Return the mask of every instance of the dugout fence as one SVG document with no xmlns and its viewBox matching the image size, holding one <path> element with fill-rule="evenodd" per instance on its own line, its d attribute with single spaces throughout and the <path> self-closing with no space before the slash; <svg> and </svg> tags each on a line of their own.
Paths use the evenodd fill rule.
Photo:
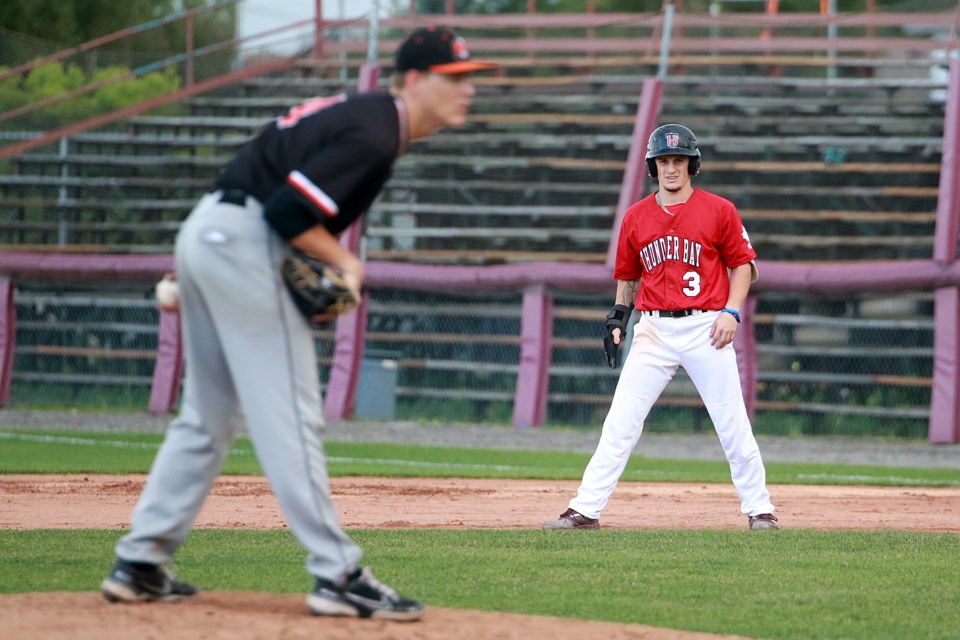
<svg viewBox="0 0 960 640">
<path fill-rule="evenodd" d="M 449 266 L 418 273 L 415 266 L 372 264 L 359 353 L 350 354 L 333 328 L 317 332 L 317 360 L 329 406 L 350 404 L 346 418 L 356 409 L 349 389 L 331 387 L 331 371 L 338 363 L 359 362 L 364 352 L 391 353 L 396 360 L 395 419 L 415 421 L 546 424 L 596 429 L 604 417 L 619 372 L 607 368 L 601 347 L 603 310 L 608 306 L 613 287 L 602 267 L 568 279 L 569 269 L 560 264 L 549 270 L 520 275 L 527 267 L 517 267 L 491 278 L 490 269 L 476 268 L 451 278 Z M 934 297 L 920 282 L 960 283 L 960 272 L 916 263 L 898 273 L 791 273 L 760 262 L 768 282 L 752 296 L 746 324 L 736 343 L 743 371 L 743 381 L 758 433 L 789 435 L 878 435 L 919 438 L 929 433 L 935 353 Z M 9 302 L 3 336 L 16 329 L 17 341 L 3 347 L 13 363 L 7 377 L 9 406 L 113 410 L 150 408 L 161 413 L 177 408 L 180 370 L 177 314 L 158 313 L 152 300 L 152 276 L 169 266 L 158 262 L 136 272 L 89 257 L 77 256 L 59 266 L 33 267 L 31 279 L 21 267 L 15 288 L 5 281 Z M 668 387 L 649 422 L 652 430 L 685 431 L 709 428 L 709 420 L 690 381 L 681 373 Z M 436 289 L 439 279 L 446 281 L 445 291 Z"/>
</svg>

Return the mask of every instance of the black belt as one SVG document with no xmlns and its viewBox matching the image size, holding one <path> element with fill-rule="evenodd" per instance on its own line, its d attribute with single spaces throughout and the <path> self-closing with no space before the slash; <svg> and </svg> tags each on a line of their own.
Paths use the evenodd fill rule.
<svg viewBox="0 0 960 640">
<path fill-rule="evenodd" d="M 247 192 L 242 189 L 230 188 L 223 188 L 221 191 L 221 196 L 219 202 L 245 207 L 246 205 Z"/>
<path fill-rule="evenodd" d="M 640 312 L 649 314 L 655 317 L 679 318 L 702 314 L 703 310 L 693 309 L 684 309 L 682 310 L 645 310 Z"/>
</svg>

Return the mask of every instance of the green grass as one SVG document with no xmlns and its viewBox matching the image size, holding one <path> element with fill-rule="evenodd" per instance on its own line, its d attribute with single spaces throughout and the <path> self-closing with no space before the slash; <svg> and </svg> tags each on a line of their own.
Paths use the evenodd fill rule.
<svg viewBox="0 0 960 640">
<path fill-rule="evenodd" d="M 549 451 L 523 451 L 369 443 L 329 442 L 325 444 L 332 476 L 363 475 L 402 477 L 436 477 L 580 479 L 590 454 Z M 26 432 L 0 431 L 0 473 L 146 473 L 163 437 L 158 434 L 120 433 L 84 433 L 61 431 Z M 768 482 L 775 484 L 802 484 L 920 486 L 960 486 L 960 475 L 956 470 L 937 468 L 903 468 L 782 463 L 767 463 Z M 634 455 L 621 478 L 625 481 L 730 482 L 727 462 L 652 459 Z M 224 469 L 225 474 L 262 474 L 249 440 L 241 437 L 236 442 Z"/>
<path fill-rule="evenodd" d="M 960 628 L 960 609 L 955 603 L 960 565 L 960 536 L 955 534 L 790 530 L 755 535 L 740 531 L 609 530 L 582 532 L 455 530 L 350 530 L 379 576 L 402 592 L 422 599 L 429 605 L 635 623 L 685 630 L 781 639 L 848 638 L 852 640 L 954 638 Z M 385 444 L 328 442 L 331 475 L 578 479 L 590 455 L 549 451 L 519 451 Z M 304 553 L 288 531 L 196 530 L 177 555 L 180 576 L 208 589 L 237 589 L 281 593 L 306 593 L 311 583 L 303 568 Z M 0 593 L 95 590 L 110 563 L 118 531 L 0 531 Z M 162 437 L 155 434 L 0 431 L 0 473 L 142 473 L 148 470 Z M 957 470 L 767 463 L 770 483 L 795 483 L 960 486 Z M 729 469 L 725 463 L 632 457 L 623 480 L 729 482 Z M 231 474 L 260 474 L 248 439 L 238 440 L 223 472 Z"/>
<path fill-rule="evenodd" d="M 960 608 L 956 607 L 956 577 L 960 572 L 960 536 L 887 532 L 834 532 L 788 531 L 759 535 L 728 531 L 609 531 L 548 533 L 537 531 L 351 530 L 378 575 L 403 593 L 423 599 L 428 605 L 636 623 L 677 629 L 768 638 L 807 640 L 815 638 L 894 639 L 950 638 L 960 629 Z M 179 576 L 208 589 L 236 589 L 283 593 L 305 593 L 311 585 L 302 568 L 303 552 L 288 531 L 194 530 L 178 556 Z M 109 568 L 112 546 L 119 532 L 82 531 L 0 531 L 0 592 L 92 591 Z"/>
</svg>

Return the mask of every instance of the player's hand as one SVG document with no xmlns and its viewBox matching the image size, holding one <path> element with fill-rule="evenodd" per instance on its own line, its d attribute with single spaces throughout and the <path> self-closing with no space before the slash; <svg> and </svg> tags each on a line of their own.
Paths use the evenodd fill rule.
<svg viewBox="0 0 960 640">
<path fill-rule="evenodd" d="M 341 267 L 341 275 L 348 289 L 353 292 L 355 296 L 359 299 L 365 275 L 363 265 L 358 263 L 352 263 L 345 267 Z"/>
<path fill-rule="evenodd" d="M 611 368 L 617 368 L 619 361 L 618 353 L 620 344 L 625 333 L 632 309 L 626 305 L 616 304 L 608 314 L 605 327 L 607 332 L 604 338 L 604 349 L 607 359 L 608 366 Z"/>
<path fill-rule="evenodd" d="M 721 349 L 733 342 L 735 336 L 738 324 L 735 318 L 730 313 L 720 313 L 713 325 L 710 332 L 711 344 L 717 349 Z"/>
</svg>

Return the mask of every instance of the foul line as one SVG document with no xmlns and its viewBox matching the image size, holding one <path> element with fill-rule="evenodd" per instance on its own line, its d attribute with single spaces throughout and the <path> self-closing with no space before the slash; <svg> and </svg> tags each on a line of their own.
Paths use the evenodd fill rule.
<svg viewBox="0 0 960 640">
<path fill-rule="evenodd" d="M 388 459 L 378 459 L 347 457 L 332 457 L 327 457 L 328 462 L 336 464 L 369 464 L 414 467 L 510 471 L 544 471 L 544 468 L 504 465 L 496 465 L 461 463 L 451 463 L 419 461 Z M 28 442 L 33 442 L 127 449 L 141 449 L 158 450 L 160 445 L 151 443 L 102 440 L 83 438 L 39 435 L 5 432 L 0 432 L 0 440 L 12 440 Z M 253 455 L 253 451 L 245 449 L 232 448 L 229 454 L 243 456 Z"/>
<path fill-rule="evenodd" d="M 909 478 L 885 476 L 851 475 L 835 474 L 797 474 L 798 479 L 810 481 L 826 482 L 832 484 L 837 482 L 858 483 L 867 483 L 874 484 L 878 481 L 888 482 L 894 485 L 927 486 L 960 486 L 960 481 L 944 480 L 922 480 L 913 478 Z"/>
<path fill-rule="evenodd" d="M 463 463 L 451 463 L 372 458 L 340 457 L 327 457 L 328 462 L 332 464 L 367 464 L 436 469 L 524 472 L 582 473 L 582 469 L 547 469 L 538 467 Z M 852 484 L 856 483 L 910 486 L 960 486 L 960 480 L 925 480 L 892 476 L 847 475 L 841 474 L 797 474 L 797 480 L 830 484 Z M 128 449 L 142 449 L 155 450 L 159 449 L 159 444 L 138 442 L 100 440 L 85 438 L 40 435 L 12 432 L 0 432 L 0 440 L 13 440 L 17 441 Z M 622 479 L 633 478 L 639 481 L 651 477 L 663 476 L 672 477 L 677 473 L 646 469 L 625 472 Z M 254 455 L 252 450 L 233 448 L 230 455 L 245 456 Z"/>
</svg>

